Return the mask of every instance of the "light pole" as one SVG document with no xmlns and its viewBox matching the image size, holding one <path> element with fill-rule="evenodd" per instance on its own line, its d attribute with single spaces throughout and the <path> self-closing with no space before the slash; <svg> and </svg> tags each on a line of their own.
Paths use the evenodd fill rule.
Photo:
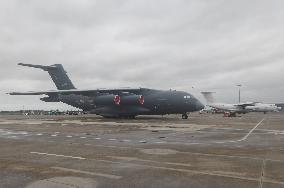
<svg viewBox="0 0 284 188">
<path fill-rule="evenodd" d="M 241 86 L 243 85 L 239 84 L 237 85 L 235 85 L 239 87 L 239 92 L 238 101 L 240 104 L 241 100 Z"/>
</svg>

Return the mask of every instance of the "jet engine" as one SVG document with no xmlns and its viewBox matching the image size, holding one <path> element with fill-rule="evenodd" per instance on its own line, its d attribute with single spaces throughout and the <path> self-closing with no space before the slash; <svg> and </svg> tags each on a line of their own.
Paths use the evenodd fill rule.
<svg viewBox="0 0 284 188">
<path fill-rule="evenodd" d="M 97 105 L 120 105 L 121 100 L 120 96 L 111 94 L 107 95 L 96 96 L 94 99 L 94 103 Z"/>
<path fill-rule="evenodd" d="M 124 105 L 143 105 L 145 101 L 144 100 L 144 96 L 142 95 L 127 95 L 125 96 L 121 96 L 121 104 Z"/>
</svg>

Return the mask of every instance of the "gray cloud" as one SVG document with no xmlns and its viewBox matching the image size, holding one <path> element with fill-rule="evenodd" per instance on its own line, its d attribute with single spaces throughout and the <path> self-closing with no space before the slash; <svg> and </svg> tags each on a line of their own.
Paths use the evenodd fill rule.
<svg viewBox="0 0 284 188">
<path fill-rule="evenodd" d="M 284 44 L 283 1 L 277 0 L 228 1 L 222 0 L 184 0 L 172 1 L 158 0 L 154 1 L 142 0 L 124 0 L 120 1 L 110 0 L 60 0 L 41 1 L 33 0 L 12 0 L 0 2 L 0 85 L 1 89 L 0 100 L 0 109 L 20 109 L 24 105 L 28 108 L 70 108 L 60 104 L 49 104 L 38 101 L 38 97 L 8 96 L 3 93 L 10 91 L 45 90 L 54 89 L 53 84 L 45 72 L 16 66 L 17 62 L 22 62 L 46 65 L 60 63 L 64 65 L 75 85 L 80 88 L 84 88 L 137 86 L 165 89 L 171 88 L 188 91 L 200 97 L 199 92 L 204 90 L 217 91 L 216 96 L 220 101 L 229 102 L 235 102 L 237 98 L 237 89 L 235 85 L 239 83 L 243 84 L 243 100 L 254 100 L 268 102 L 283 102 L 283 81 L 284 59 L 283 54 Z"/>
</svg>

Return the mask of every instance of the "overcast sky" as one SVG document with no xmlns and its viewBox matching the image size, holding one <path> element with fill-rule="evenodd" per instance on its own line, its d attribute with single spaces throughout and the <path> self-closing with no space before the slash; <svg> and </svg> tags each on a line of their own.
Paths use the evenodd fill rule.
<svg viewBox="0 0 284 188">
<path fill-rule="evenodd" d="M 242 84 L 242 101 L 284 102 L 284 33 L 284 0 L 237 0 L 233 1 L 223 0 L 93 0 L 10 0 L 0 2 L 0 86 L 1 90 L 0 99 L 0 110 L 29 108 L 40 109 L 66 109 L 68 105 L 41 102 L 37 96 L 9 96 L 4 93 L 11 91 L 34 91 L 55 89 L 54 85 L 46 72 L 39 70 L 16 65 L 20 62 L 45 65 L 58 64 L 63 64 L 75 86 L 81 89 L 93 89 L 103 87 L 147 87 L 161 89 L 174 89 L 187 91 L 195 95 L 203 101 L 199 91 L 216 91 L 215 96 L 219 102 L 237 102 L 237 84 Z"/>
</svg>

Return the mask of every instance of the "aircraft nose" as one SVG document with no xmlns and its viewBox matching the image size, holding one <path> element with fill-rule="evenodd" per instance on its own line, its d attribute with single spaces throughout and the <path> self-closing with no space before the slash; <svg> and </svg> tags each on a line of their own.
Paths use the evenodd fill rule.
<svg viewBox="0 0 284 188">
<path fill-rule="evenodd" d="M 204 109 L 204 105 L 199 101 L 197 99 L 196 104 L 196 111 L 200 111 L 200 110 Z"/>
</svg>

